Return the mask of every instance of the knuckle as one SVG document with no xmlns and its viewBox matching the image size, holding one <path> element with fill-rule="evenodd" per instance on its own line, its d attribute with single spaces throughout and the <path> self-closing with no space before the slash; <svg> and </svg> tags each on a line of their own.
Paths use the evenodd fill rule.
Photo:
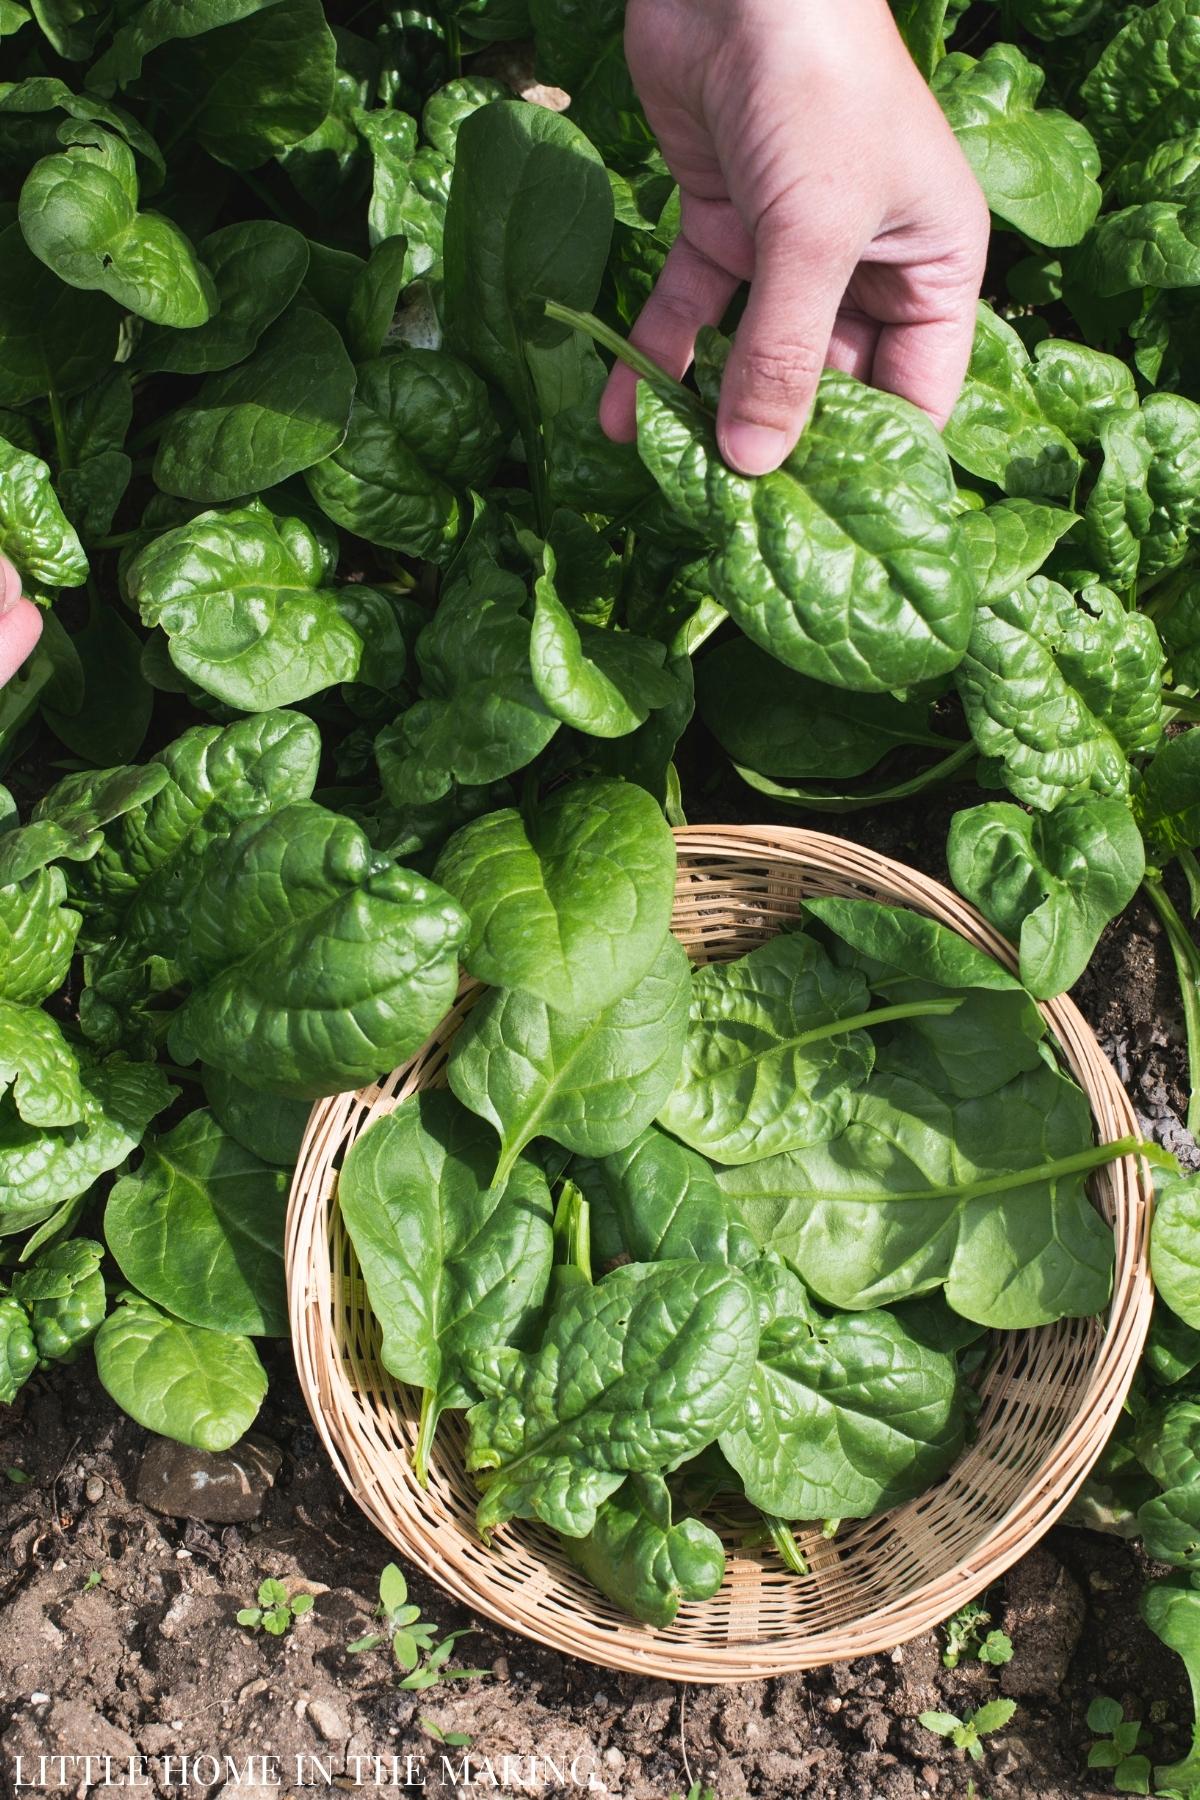
<svg viewBox="0 0 1200 1800">
<path fill-rule="evenodd" d="M 739 387 L 744 391 L 753 391 L 765 401 L 774 396 L 785 409 L 808 394 L 818 381 L 824 364 L 824 354 L 809 341 L 774 341 L 771 345 L 753 344 L 738 348 L 736 355 L 736 373 Z"/>
</svg>

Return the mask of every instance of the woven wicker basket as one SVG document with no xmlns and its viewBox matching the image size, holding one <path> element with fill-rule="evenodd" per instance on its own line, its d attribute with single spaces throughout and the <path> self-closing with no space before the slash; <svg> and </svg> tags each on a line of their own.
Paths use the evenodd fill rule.
<svg viewBox="0 0 1200 1800">
<path fill-rule="evenodd" d="M 1117 1417 L 1144 1342 L 1152 1300 L 1147 1261 L 1149 1199 L 1138 1162 L 1127 1157 L 1093 1176 L 1094 1201 L 1113 1226 L 1116 1257 L 1113 1298 L 1106 1317 L 996 1336 L 997 1353 L 984 1380 L 978 1437 L 945 1478 L 922 1497 L 877 1518 L 846 1525 L 830 1543 L 814 1531 L 796 1530 L 813 1572 L 805 1579 L 787 1572 L 769 1550 L 748 1554 L 732 1537 L 725 1584 L 714 1600 L 684 1608 L 666 1631 L 640 1626 L 618 1611 L 567 1565 L 549 1532 L 523 1523 L 504 1528 L 486 1549 L 472 1528 L 476 1496 L 463 1465 L 464 1434 L 457 1415 L 442 1419 L 427 1492 L 416 1485 L 409 1460 L 418 1420 L 414 1394 L 394 1382 L 379 1364 L 377 1333 L 336 1202 L 337 1169 L 347 1148 L 370 1123 L 418 1088 L 443 1084 L 448 1043 L 478 990 L 469 982 L 437 1034 L 412 1061 L 379 1085 L 316 1104 L 300 1151 L 287 1222 L 287 1264 L 293 1341 L 306 1402 L 342 1479 L 364 1512 L 407 1558 L 477 1613 L 552 1648 L 610 1667 L 677 1680 L 712 1682 L 760 1678 L 875 1652 L 932 1628 L 1006 1570 L 1062 1513 L 1096 1459 Z M 1013 951 L 972 909 L 933 880 L 843 840 L 794 828 L 725 828 L 678 831 L 679 873 L 673 928 L 695 961 L 743 954 L 797 918 L 801 897 L 821 894 L 868 896 L 913 906 L 942 921 L 1011 967 Z M 1136 1129 L 1129 1102 L 1088 1027 L 1069 999 L 1042 1008 L 1070 1067 L 1090 1097 L 1099 1140 L 1112 1141 Z"/>
</svg>

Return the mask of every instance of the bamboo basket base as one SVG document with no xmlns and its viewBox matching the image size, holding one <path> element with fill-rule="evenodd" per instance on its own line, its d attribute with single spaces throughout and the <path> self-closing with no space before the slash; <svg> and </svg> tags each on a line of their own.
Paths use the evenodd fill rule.
<svg viewBox="0 0 1200 1800">
<path fill-rule="evenodd" d="M 399 1551 L 473 1611 L 553 1649 L 612 1668 L 680 1681 L 715 1682 L 755 1679 L 878 1652 L 932 1628 L 1005 1572 L 1064 1511 L 1102 1449 L 1120 1411 L 1144 1343 L 1152 1301 L 1147 1252 L 1151 1200 L 1138 1161 L 1126 1157 L 1092 1177 L 1093 1200 L 1114 1231 L 1114 1291 L 1106 1316 L 999 1335 L 982 1387 L 976 1439 L 942 1480 L 916 1500 L 872 1519 L 847 1524 L 829 1541 L 814 1527 L 795 1531 L 812 1569 L 808 1578 L 787 1571 L 770 1548 L 747 1551 L 736 1528 L 724 1530 L 729 1558 L 724 1586 L 711 1601 L 683 1607 L 668 1629 L 643 1627 L 615 1608 L 566 1563 L 552 1533 L 524 1522 L 503 1528 L 486 1548 L 473 1530 L 476 1491 L 464 1468 L 465 1427 L 454 1414 L 440 1422 L 427 1491 L 417 1486 L 410 1467 L 420 1396 L 394 1382 L 379 1362 L 379 1337 L 336 1201 L 337 1170 L 348 1147 L 372 1121 L 421 1087 L 444 1085 L 448 1043 L 479 989 L 468 981 L 442 1027 L 416 1057 L 379 1084 L 316 1103 L 302 1145 L 289 1204 L 286 1256 L 292 1334 L 302 1390 L 335 1468 L 360 1507 Z M 798 920 L 802 898 L 822 894 L 870 897 L 912 906 L 947 924 L 1012 969 L 1013 949 L 956 895 L 913 870 L 838 838 L 784 827 L 686 827 L 677 832 L 679 871 L 673 929 L 696 962 L 738 956 Z M 1137 1130 L 1129 1100 L 1075 1005 L 1062 997 L 1042 1007 L 1067 1063 L 1089 1097 L 1100 1142 Z"/>
</svg>

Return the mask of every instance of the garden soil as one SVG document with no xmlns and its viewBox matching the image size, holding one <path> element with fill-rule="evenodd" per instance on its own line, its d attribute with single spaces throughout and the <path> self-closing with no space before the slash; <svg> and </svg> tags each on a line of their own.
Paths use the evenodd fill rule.
<svg viewBox="0 0 1200 1800">
<path fill-rule="evenodd" d="M 495 1792 L 508 1756 L 508 1792 L 552 1796 L 600 1790 L 631 1800 L 665 1800 L 699 1781 L 723 1800 L 916 1800 L 1083 1800 L 1112 1792 L 1107 1776 L 1086 1772 L 1088 1701 L 1105 1693 L 1148 1722 L 1156 1761 L 1183 1753 L 1189 1706 L 1182 1666 L 1140 1623 L 1136 1601 L 1148 1568 L 1136 1549 L 1098 1533 L 1059 1527 L 1009 1574 L 988 1602 L 1016 1651 L 1008 1667 L 943 1669 L 939 1634 L 818 1673 L 726 1688 L 677 1687 L 576 1663 L 472 1619 L 411 1568 L 411 1596 L 442 1629 L 474 1628 L 455 1648 L 488 1676 L 411 1695 L 398 1690 L 385 1647 L 350 1656 L 346 1645 L 367 1633 L 380 1570 L 392 1553 L 347 1498 L 313 1434 L 283 1346 L 275 1347 L 261 1429 L 283 1458 L 258 1520 L 223 1527 L 159 1515 L 135 1498 L 149 1436 L 109 1404 L 86 1363 L 31 1380 L 15 1408 L 0 1407 L 0 1795 L 16 1800 L 18 1774 L 59 1792 L 88 1793 L 89 1769 L 38 1764 L 39 1756 L 92 1755 L 91 1786 L 140 1763 L 147 1793 L 263 1800 L 311 1787 L 395 1794 L 410 1773 L 430 1794 Z M 1167 950 L 1154 917 L 1138 905 L 1106 935 L 1076 996 L 1123 1077 L 1147 1128 L 1178 1152 L 1191 1149 L 1181 1130 L 1185 1057 Z M 793 821 L 846 835 L 940 875 L 953 794 L 904 809 Z M 963 1712 L 1000 1693 L 1017 1701 L 1016 1716 L 974 1765 L 917 1723 L 923 1709 Z M 234 1618 L 266 1575 L 316 1595 L 314 1607 L 279 1639 L 246 1630 Z M 439 1744 L 430 1728 L 470 1737 L 469 1747 Z M 181 1757 L 233 1758 L 233 1765 L 181 1765 Z M 715 798 L 710 817 L 739 815 Z M 554 1768 L 573 1770 L 577 1785 L 560 1783 Z M 477 1779 L 463 1783 L 465 1757 Z"/>
</svg>

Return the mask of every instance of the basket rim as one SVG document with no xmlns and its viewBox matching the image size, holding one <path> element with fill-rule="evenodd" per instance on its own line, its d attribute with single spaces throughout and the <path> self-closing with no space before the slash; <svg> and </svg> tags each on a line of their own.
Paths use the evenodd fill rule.
<svg viewBox="0 0 1200 1800">
<path fill-rule="evenodd" d="M 385 1080 L 315 1102 L 304 1134 L 287 1207 L 285 1261 L 292 1342 L 302 1394 L 341 1482 L 377 1529 L 457 1600 L 493 1622 L 550 1648 L 623 1671 L 703 1683 L 764 1678 L 889 1649 L 930 1629 L 1004 1573 L 1063 1515 L 1099 1456 L 1124 1403 L 1148 1331 L 1153 1298 L 1148 1255 L 1152 1195 L 1144 1164 L 1132 1154 L 1105 1167 L 1114 1198 L 1114 1280 L 1102 1331 L 1075 1414 L 1062 1425 L 1013 1504 L 981 1532 L 969 1555 L 947 1570 L 835 1627 L 746 1643 L 696 1644 L 629 1620 L 626 1628 L 601 1631 L 593 1620 L 575 1636 L 510 1587 L 482 1587 L 479 1572 L 460 1563 L 430 1525 L 421 1530 L 420 1499 L 410 1492 L 408 1514 L 385 1503 L 367 1460 L 346 1429 L 346 1412 L 366 1420 L 370 1400 L 352 1386 L 334 1349 L 339 1341 L 332 1306 L 329 1231 L 336 1181 L 330 1160 L 365 1111 L 390 1110 L 398 1080 L 422 1059 L 479 984 L 466 979 L 454 1005 L 427 1045 Z M 795 826 L 681 826 L 674 831 L 680 855 L 677 909 L 700 874 L 721 878 L 723 863 L 777 864 L 801 887 L 806 876 L 858 879 L 864 887 L 906 890 L 902 903 L 939 918 L 1016 973 L 1016 951 L 968 903 L 929 876 L 849 840 Z M 1102 1102 L 1115 1117 L 1114 1137 L 1138 1129 L 1132 1105 L 1085 1020 L 1066 995 L 1039 1005 L 1087 1095 L 1094 1119 Z M 1079 1045 L 1089 1061 L 1086 1075 L 1071 1048 Z M 492 1550 L 503 1555 L 503 1532 Z"/>
</svg>

